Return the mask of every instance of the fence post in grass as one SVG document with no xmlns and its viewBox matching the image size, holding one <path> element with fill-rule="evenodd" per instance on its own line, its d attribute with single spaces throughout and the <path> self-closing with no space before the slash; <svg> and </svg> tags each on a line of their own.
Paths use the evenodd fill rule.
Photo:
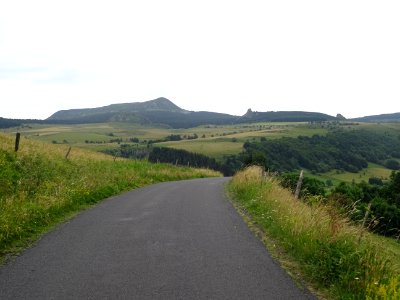
<svg viewBox="0 0 400 300">
<path fill-rule="evenodd" d="M 266 178 L 267 177 L 267 173 L 265 169 L 265 166 L 262 166 L 261 169 L 261 176 L 262 178 Z"/>
<path fill-rule="evenodd" d="M 65 156 L 65 160 L 66 158 L 67 160 L 70 153 L 72 147 L 70 146 Z"/>
<path fill-rule="evenodd" d="M 360 244 L 363 234 L 364 230 L 363 230 L 365 226 L 365 224 L 369 215 L 372 203 L 373 202 L 370 202 L 367 208 L 365 215 L 363 219 L 361 230 L 358 240 L 358 244 Z"/>
<path fill-rule="evenodd" d="M 304 173 L 303 170 L 301 170 L 299 178 L 297 184 L 295 192 L 295 199 L 298 199 L 300 194 L 301 188 L 303 181 L 304 177 Z"/>
<path fill-rule="evenodd" d="M 19 149 L 20 137 L 20 133 L 18 132 L 16 134 L 15 147 L 15 151 L 16 153 Z"/>
</svg>

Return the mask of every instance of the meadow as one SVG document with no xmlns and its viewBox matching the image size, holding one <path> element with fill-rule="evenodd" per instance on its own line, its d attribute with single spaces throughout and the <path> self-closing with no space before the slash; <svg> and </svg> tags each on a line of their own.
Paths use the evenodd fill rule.
<svg viewBox="0 0 400 300">
<path fill-rule="evenodd" d="M 329 180 L 335 185 L 341 182 L 346 182 L 350 183 L 353 182 L 358 183 L 362 181 L 368 182 L 369 178 L 376 177 L 374 178 L 379 178 L 383 180 L 387 180 L 391 174 L 392 170 L 388 169 L 383 166 L 377 164 L 369 163 L 367 168 L 355 173 L 346 172 L 334 170 L 329 172 L 316 175 L 306 172 L 307 176 L 314 177 L 321 180 L 325 182 Z"/>
<path fill-rule="evenodd" d="M 12 133 L 19 131 L 24 136 L 28 138 L 41 141 L 74 145 L 96 149 L 96 147 L 114 147 L 113 143 L 109 141 L 113 139 L 121 139 L 123 143 L 129 143 L 129 139 L 133 138 L 137 138 L 141 141 L 159 140 L 171 135 L 179 135 L 185 137 L 197 135 L 198 139 L 178 141 L 173 143 L 168 142 L 163 145 L 180 149 L 193 149 L 202 154 L 207 154 L 208 150 L 207 147 L 199 147 L 203 143 L 221 143 L 219 150 L 210 151 L 210 153 L 220 157 L 228 143 L 233 144 L 227 149 L 237 149 L 231 153 L 239 153 L 242 149 L 237 145 L 243 145 L 244 141 L 259 139 L 262 137 L 270 138 L 291 137 L 295 137 L 300 135 L 311 136 L 315 134 L 325 134 L 328 130 L 320 126 L 309 125 L 305 123 L 262 123 L 227 125 L 208 125 L 185 129 L 174 129 L 157 126 L 152 127 L 126 123 L 99 123 L 97 124 L 57 125 L 31 125 L 18 128 L 13 128 L 5 130 L 5 132 Z M 90 141 L 94 143 L 85 142 Z"/>
<path fill-rule="evenodd" d="M 50 143 L 41 142 L 22 137 L 19 152 L 14 151 L 14 135 L 0 134 L 0 261 L 16 253 L 29 245 L 48 229 L 101 200 L 128 190 L 159 182 L 214 176 L 221 176 L 218 172 L 207 170 L 173 166 L 165 164 L 152 164 L 146 161 L 118 159 L 114 160 L 112 156 L 90 151 L 73 146 L 69 152 L 69 145 L 54 145 Z"/>
<path fill-rule="evenodd" d="M 177 141 L 158 142 L 153 145 L 158 146 L 175 148 L 206 155 L 221 161 L 225 155 L 235 155 L 242 152 L 244 143 L 248 141 L 258 141 L 262 139 L 278 139 L 284 137 L 323 135 L 336 128 L 351 130 L 368 129 L 384 134 L 388 130 L 395 130 L 400 131 L 400 123 L 369 124 L 365 123 L 354 124 L 350 123 L 337 124 L 323 123 L 309 124 L 305 123 L 275 122 L 273 123 L 260 123 L 225 125 L 218 126 L 208 125 L 185 129 L 173 129 L 160 126 L 153 127 L 145 125 L 125 123 L 112 123 L 65 125 L 33 125 L 5 130 L 9 132 L 20 131 L 24 137 L 34 140 L 70 145 L 95 151 L 100 151 L 119 148 L 120 144 L 131 144 L 140 147 L 146 147 L 149 141 L 161 140 L 171 135 L 179 135 L 184 139 Z M 369 164 L 368 168 L 356 173 L 335 171 L 319 174 L 308 174 L 319 179 L 337 184 L 341 181 L 350 182 L 359 182 L 363 180 L 367 181 L 371 177 L 386 179 L 391 171 L 381 165 Z M 197 135 L 197 139 L 187 139 L 187 137 Z M 137 138 L 139 143 L 132 142 L 131 138 Z"/>
</svg>

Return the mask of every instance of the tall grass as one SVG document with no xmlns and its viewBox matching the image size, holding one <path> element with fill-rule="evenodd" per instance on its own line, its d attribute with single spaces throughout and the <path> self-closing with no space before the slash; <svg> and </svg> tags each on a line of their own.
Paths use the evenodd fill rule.
<svg viewBox="0 0 400 300">
<path fill-rule="evenodd" d="M 276 242 L 292 260 L 297 262 L 305 277 L 317 288 L 323 291 L 332 298 L 345 299 L 398 299 L 400 287 L 399 274 L 390 261 L 384 250 L 368 232 L 358 226 L 350 224 L 346 217 L 339 214 L 334 206 L 316 202 L 307 204 L 301 201 L 295 200 L 293 196 L 289 191 L 284 189 L 271 177 L 264 178 L 258 167 L 252 167 L 237 174 L 230 183 L 229 188 L 239 206 L 249 214 L 252 220 Z"/>
<path fill-rule="evenodd" d="M 0 134 L 0 260 L 17 248 L 24 247 L 33 239 L 47 228 L 63 220 L 69 215 L 105 198 L 135 188 L 157 182 L 201 177 L 218 176 L 220 174 L 213 171 L 171 166 L 164 164 L 151 164 L 145 161 L 136 161 L 119 159 L 115 162 L 112 157 L 97 153 L 73 148 L 66 160 L 66 156 L 69 147 L 65 145 L 54 145 L 22 139 L 19 152 L 14 153 L 14 137 Z"/>
</svg>

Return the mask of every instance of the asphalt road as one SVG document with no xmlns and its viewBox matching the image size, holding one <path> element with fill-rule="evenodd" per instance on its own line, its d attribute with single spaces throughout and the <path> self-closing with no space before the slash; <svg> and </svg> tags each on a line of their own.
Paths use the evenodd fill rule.
<svg viewBox="0 0 400 300">
<path fill-rule="evenodd" d="M 157 184 L 110 198 L 93 208 L 83 213 L 44 236 L 36 245 L 11 262 L 0 268 L 0 299 L 210 299 L 314 299 L 307 291 L 300 290 L 289 276 L 272 259 L 261 242 L 250 231 L 225 196 L 223 188 L 225 178 L 215 178 Z"/>
</svg>

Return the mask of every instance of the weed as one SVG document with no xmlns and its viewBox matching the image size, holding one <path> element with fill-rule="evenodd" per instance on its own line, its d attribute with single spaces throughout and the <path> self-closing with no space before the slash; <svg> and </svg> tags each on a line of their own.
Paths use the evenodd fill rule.
<svg viewBox="0 0 400 300">
<path fill-rule="evenodd" d="M 382 299 L 374 298 L 376 294 L 375 283 L 390 294 L 393 284 L 390 280 L 398 274 L 392 266 L 381 245 L 374 242 L 373 235 L 365 231 L 362 235 L 363 237 L 359 242 L 360 230 L 365 230 L 352 225 L 345 216 L 339 212 L 334 205 L 325 203 L 319 199 L 308 199 L 308 203 L 295 200 L 291 192 L 282 188 L 273 177 L 261 177 L 259 167 L 251 167 L 246 170 L 235 175 L 229 186 L 229 188 L 237 202 L 252 218 L 293 260 L 297 261 L 305 276 L 313 285 L 322 290 L 327 290 L 329 295 L 335 298 L 346 299 L 365 299 L 366 295 L 372 295 L 370 299 Z"/>
<path fill-rule="evenodd" d="M 398 277 L 393 277 L 387 280 L 387 282 L 383 283 L 379 283 L 378 281 L 369 283 L 367 286 L 366 291 L 366 299 L 369 300 L 376 300 L 395 299 L 399 299 L 400 297 L 400 276 L 396 276 Z"/>
</svg>

